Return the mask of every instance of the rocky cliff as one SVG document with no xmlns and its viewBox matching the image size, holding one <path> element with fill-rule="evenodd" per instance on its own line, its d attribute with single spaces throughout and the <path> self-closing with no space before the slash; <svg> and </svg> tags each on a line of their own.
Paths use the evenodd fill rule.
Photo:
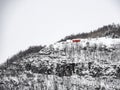
<svg viewBox="0 0 120 90">
<path fill-rule="evenodd" d="M 32 53 L 28 54 L 9 63 L 9 61 L 0 66 L 0 90 L 119 90 L 120 88 L 120 38 L 115 38 L 101 37 L 103 38 L 85 39 L 80 39 L 80 42 L 72 42 L 72 40 L 69 40 L 53 44 L 49 45 L 51 46 L 46 46 L 37 52 Z"/>
</svg>

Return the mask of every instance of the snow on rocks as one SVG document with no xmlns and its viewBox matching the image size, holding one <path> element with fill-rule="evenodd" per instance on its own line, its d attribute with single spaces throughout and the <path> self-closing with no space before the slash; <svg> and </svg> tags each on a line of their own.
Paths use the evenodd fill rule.
<svg viewBox="0 0 120 90">
<path fill-rule="evenodd" d="M 15 90 L 86 90 L 84 89 L 91 90 L 96 90 L 95 88 L 99 89 L 97 90 L 102 90 L 102 87 L 105 87 L 106 90 L 114 90 L 115 87 L 119 88 L 120 84 L 120 80 L 116 78 L 120 77 L 119 69 L 120 71 L 120 59 L 119 55 L 120 51 L 120 38 L 114 38 L 102 37 L 100 38 L 82 39 L 75 41 L 69 40 L 52 44 L 49 46 L 44 47 L 39 53 L 32 54 L 27 56 L 22 59 L 24 60 L 20 62 L 23 67 L 23 71 L 21 71 L 20 75 L 16 76 L 17 77 L 10 75 L 8 79 L 8 77 L 5 77 L 13 71 L 9 70 L 16 69 L 17 71 L 16 66 L 11 66 L 8 68 L 8 72 L 3 73 L 8 73 L 2 79 L 3 81 L 7 81 L 4 83 L 10 82 L 11 79 L 16 82 L 20 84 L 18 89 Z"/>
</svg>

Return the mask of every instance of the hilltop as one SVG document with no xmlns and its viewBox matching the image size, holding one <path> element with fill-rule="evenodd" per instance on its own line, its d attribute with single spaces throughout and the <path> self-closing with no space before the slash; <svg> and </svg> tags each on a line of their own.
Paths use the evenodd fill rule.
<svg viewBox="0 0 120 90">
<path fill-rule="evenodd" d="M 112 24 L 110 25 L 106 25 L 102 27 L 101 27 L 96 30 L 86 33 L 70 34 L 72 35 L 67 36 L 64 38 L 60 40 L 59 41 L 59 42 L 64 41 L 71 39 L 80 38 L 86 39 L 87 38 L 92 38 L 105 37 L 109 36 L 110 37 L 115 38 L 120 37 L 120 25 L 119 24 L 115 25 L 116 24 Z"/>
</svg>

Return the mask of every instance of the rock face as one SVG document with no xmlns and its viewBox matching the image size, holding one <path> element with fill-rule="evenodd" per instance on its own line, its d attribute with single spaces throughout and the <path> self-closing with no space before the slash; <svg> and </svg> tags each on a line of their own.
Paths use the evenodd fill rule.
<svg viewBox="0 0 120 90">
<path fill-rule="evenodd" d="M 97 39 L 83 39 L 79 41 L 81 42 L 71 42 L 71 40 L 66 41 L 50 45 L 49 47 L 45 47 L 41 50 L 39 52 L 33 53 L 30 54 L 17 60 L 15 60 L 9 64 L 7 62 L 0 67 L 0 90 L 119 90 L 120 88 L 120 38 L 115 39 L 107 38 L 99 38 Z"/>
</svg>

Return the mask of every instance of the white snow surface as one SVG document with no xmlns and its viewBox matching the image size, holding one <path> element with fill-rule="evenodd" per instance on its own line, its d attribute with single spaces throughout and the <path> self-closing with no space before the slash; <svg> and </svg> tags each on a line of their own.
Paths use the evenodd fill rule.
<svg viewBox="0 0 120 90">
<path fill-rule="evenodd" d="M 72 42 L 72 40 L 69 40 L 58 43 L 53 44 L 54 48 L 56 48 L 63 49 L 61 48 L 65 47 L 65 45 L 69 46 L 70 48 L 71 44 L 73 45 L 74 44 L 78 44 L 84 47 L 88 46 L 87 45 L 88 42 L 90 47 L 91 47 L 95 45 L 96 43 L 97 46 L 102 45 L 104 45 L 109 48 L 113 46 L 113 45 L 117 45 L 120 44 L 120 38 L 113 38 L 105 37 L 101 37 L 99 38 L 94 38 L 84 39 L 80 39 L 80 42 L 74 43 L 76 42 Z"/>
</svg>

